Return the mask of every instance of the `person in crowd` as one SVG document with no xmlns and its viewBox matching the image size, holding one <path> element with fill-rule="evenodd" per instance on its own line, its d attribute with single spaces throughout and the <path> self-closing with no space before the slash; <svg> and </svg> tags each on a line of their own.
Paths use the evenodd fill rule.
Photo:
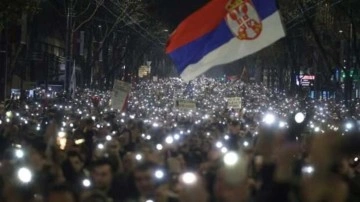
<svg viewBox="0 0 360 202">
<path fill-rule="evenodd" d="M 62 167 L 62 171 L 66 180 L 67 183 L 71 184 L 74 188 L 76 190 L 80 190 L 81 186 L 82 180 L 86 178 L 88 174 L 87 170 L 85 170 L 84 165 L 85 167 L 85 163 L 82 156 L 78 153 L 73 151 L 71 151 L 67 153 L 67 159 L 63 162 Z"/>
<path fill-rule="evenodd" d="M 125 201 L 126 202 L 134 202 L 151 200 L 155 200 L 156 198 L 156 192 L 157 188 L 156 183 L 156 178 L 154 177 L 156 169 L 156 165 L 154 163 L 150 162 L 146 162 L 139 164 L 135 169 L 133 173 L 133 181 L 135 185 L 136 190 L 134 195 L 128 197 Z"/>
<path fill-rule="evenodd" d="M 229 134 L 228 144 L 227 148 L 230 150 L 238 150 L 240 146 L 240 142 L 241 138 L 240 134 L 241 128 L 240 123 L 237 121 L 231 121 L 228 128 Z"/>
<path fill-rule="evenodd" d="M 356 120 L 360 118 L 356 115 L 349 117 L 344 107 L 333 100 L 321 101 L 302 101 L 282 93 L 275 94 L 259 84 L 248 84 L 238 81 L 232 83 L 208 78 L 195 79 L 189 86 L 178 79 L 168 78 L 157 82 L 143 81 L 135 83 L 130 93 L 127 107 L 123 112 L 109 106 L 110 93 L 96 90 L 82 89 L 77 92 L 75 98 L 70 100 L 56 97 L 47 100 L 47 106 L 42 105 L 42 95 L 31 102 L 19 103 L 16 108 L 8 108 L 0 116 L 0 202 L 78 202 L 221 202 L 360 202 L 359 185 L 360 131 Z M 303 128 L 286 121 L 294 119 L 294 111 L 306 110 L 308 105 L 314 113 Z M 231 96 L 242 96 L 243 108 L 238 111 L 226 105 L 224 98 Z M 181 100 L 191 98 L 196 102 L 197 109 L 179 108 Z M 275 117 L 268 123 L 263 120 L 264 116 L 270 113 Z M 97 98 L 99 102 L 93 103 L 91 98 Z M 353 114 L 360 114 L 359 106 Z M 176 100 L 179 105 L 174 108 Z M 353 123 L 346 119 L 354 119 Z"/>
<path fill-rule="evenodd" d="M 127 192 L 125 182 L 126 179 L 118 177 L 115 172 L 115 167 L 113 163 L 108 159 L 107 158 L 103 158 L 98 160 L 93 163 L 91 173 L 91 178 L 93 182 L 93 186 L 94 190 L 97 190 L 103 192 L 108 198 L 114 200 L 112 201 L 117 202 L 123 200 L 129 192 Z"/>
<path fill-rule="evenodd" d="M 79 197 L 75 190 L 68 186 L 61 184 L 60 184 L 52 187 L 48 190 L 44 201 L 49 202 L 79 202 Z"/>
</svg>

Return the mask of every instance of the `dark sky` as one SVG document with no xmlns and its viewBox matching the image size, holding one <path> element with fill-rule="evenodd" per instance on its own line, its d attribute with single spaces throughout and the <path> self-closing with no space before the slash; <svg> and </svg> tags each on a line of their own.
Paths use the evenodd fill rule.
<svg viewBox="0 0 360 202">
<path fill-rule="evenodd" d="M 148 7 L 149 12 L 159 19 L 159 20 L 173 28 L 177 25 L 185 18 L 192 13 L 208 2 L 210 0 L 146 0 L 151 3 L 150 4 L 149 9 Z"/>
</svg>

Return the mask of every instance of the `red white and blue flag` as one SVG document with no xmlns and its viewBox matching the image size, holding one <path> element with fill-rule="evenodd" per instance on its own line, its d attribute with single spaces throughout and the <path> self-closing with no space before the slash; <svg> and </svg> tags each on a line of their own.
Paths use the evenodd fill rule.
<svg viewBox="0 0 360 202">
<path fill-rule="evenodd" d="M 275 0 L 213 0 L 185 19 L 172 34 L 167 44 L 166 51 L 174 61 L 181 76 L 185 81 L 189 81 L 204 73 L 212 67 L 232 62 L 254 53 L 270 45 L 286 35 L 285 34 Z"/>
</svg>

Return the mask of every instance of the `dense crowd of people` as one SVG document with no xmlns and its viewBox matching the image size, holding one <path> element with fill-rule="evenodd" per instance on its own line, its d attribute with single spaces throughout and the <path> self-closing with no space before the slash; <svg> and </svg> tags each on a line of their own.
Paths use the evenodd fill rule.
<svg viewBox="0 0 360 202">
<path fill-rule="evenodd" d="M 44 97 L 10 105 L 0 115 L 0 201 L 9 202 L 166 202 L 288 202 L 360 202 L 360 139 L 358 117 L 359 105 L 355 99 L 351 113 L 342 103 L 331 100 L 310 100 L 298 97 L 290 97 L 282 92 L 271 91 L 258 84 L 247 84 L 240 81 L 227 81 L 205 78 L 186 83 L 176 78 L 167 78 L 155 82 L 146 80 L 133 84 L 125 110 L 121 111 L 111 107 L 111 93 L 79 88 L 74 99 L 65 99 L 60 95 L 50 97 L 43 91 Z M 186 109 L 177 107 L 177 100 L 190 100 L 196 102 L 196 107 Z M 226 100 L 230 97 L 241 97 L 241 107 L 233 109 Z"/>
</svg>

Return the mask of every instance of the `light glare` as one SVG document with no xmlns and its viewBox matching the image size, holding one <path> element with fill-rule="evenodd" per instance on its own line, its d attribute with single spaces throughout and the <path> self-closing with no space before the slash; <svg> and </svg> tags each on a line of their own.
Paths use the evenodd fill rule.
<svg viewBox="0 0 360 202">
<path fill-rule="evenodd" d="M 239 155 L 235 152 L 229 152 L 226 154 L 225 155 L 223 160 L 226 166 L 233 166 L 237 164 L 239 160 Z"/>
<path fill-rule="evenodd" d="M 33 176 L 31 171 L 27 168 L 23 167 L 24 168 L 20 168 L 17 173 L 18 178 L 21 182 L 26 184 L 30 182 L 31 182 L 32 178 L 32 176 Z"/>
</svg>

